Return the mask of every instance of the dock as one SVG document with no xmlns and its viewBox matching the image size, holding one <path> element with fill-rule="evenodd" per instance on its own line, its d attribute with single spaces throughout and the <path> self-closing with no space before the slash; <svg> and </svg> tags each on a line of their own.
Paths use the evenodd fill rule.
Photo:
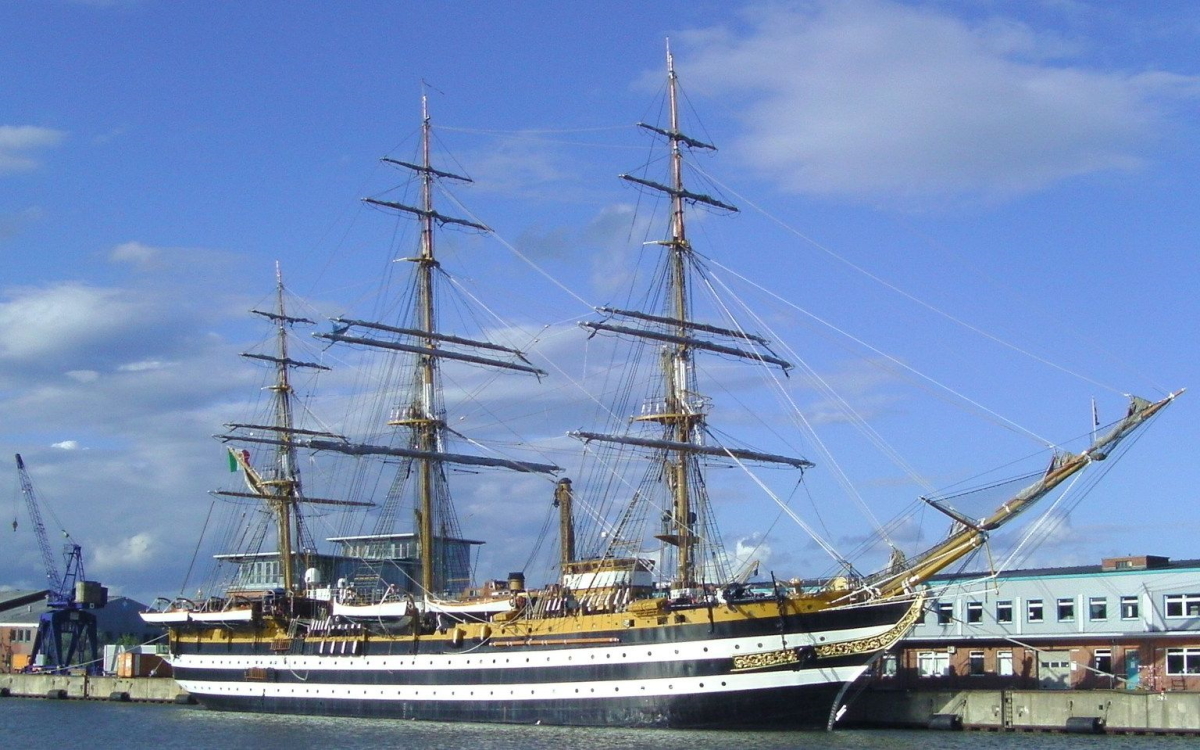
<svg viewBox="0 0 1200 750">
<path fill-rule="evenodd" d="M 1004 732 L 1063 732 L 1105 734 L 1200 735 L 1200 692 L 1171 691 L 1079 690 L 867 690 L 854 700 L 838 726 L 864 728 L 923 728 Z"/>
<path fill-rule="evenodd" d="M 0 674 L 0 697 L 33 697 L 55 699 L 104 700 L 128 702 L 176 703 L 193 703 L 194 699 L 182 689 L 172 678 L 37 674 Z"/>
</svg>

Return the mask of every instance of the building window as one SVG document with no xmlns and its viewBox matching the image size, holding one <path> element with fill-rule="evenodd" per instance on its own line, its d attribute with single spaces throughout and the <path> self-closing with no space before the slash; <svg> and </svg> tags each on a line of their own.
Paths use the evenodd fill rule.
<svg viewBox="0 0 1200 750">
<path fill-rule="evenodd" d="M 1195 675 L 1200 674 L 1200 648 L 1168 648 L 1166 656 L 1167 675 Z"/>
<path fill-rule="evenodd" d="M 1095 670 L 1102 673 L 1112 675 L 1112 653 L 1110 649 L 1097 649 L 1094 653 L 1093 657 L 1094 661 L 1093 666 Z"/>
<path fill-rule="evenodd" d="M 1174 618 L 1189 617 L 1200 617 L 1200 594 L 1178 594 L 1174 595 L 1167 595 L 1164 600 L 1166 617 Z"/>
<path fill-rule="evenodd" d="M 880 673 L 882 677 L 886 677 L 890 678 L 896 676 L 898 672 L 898 659 L 896 654 L 888 654 L 884 656 L 882 661 Z"/>
<path fill-rule="evenodd" d="M 949 675 L 949 654 L 945 652 L 920 652 L 918 655 L 918 677 L 937 677 Z"/>
<path fill-rule="evenodd" d="M 984 651 L 971 651 L 969 654 L 969 674 L 975 676 L 980 676 L 985 674 L 984 667 Z"/>
<path fill-rule="evenodd" d="M 1004 677 L 1009 677 L 1014 675 L 1013 662 L 1013 653 L 1010 651 L 1001 651 L 997 653 L 997 675 Z"/>
<path fill-rule="evenodd" d="M 939 602 L 935 605 L 935 609 L 937 616 L 937 625 L 948 625 L 953 622 L 954 606 L 954 602 Z"/>
<path fill-rule="evenodd" d="M 1122 596 L 1120 600 L 1120 607 L 1121 619 L 1128 620 L 1138 619 L 1139 615 L 1139 600 L 1137 596 Z"/>
<path fill-rule="evenodd" d="M 1057 620 L 1060 622 L 1073 622 L 1075 619 L 1075 600 L 1069 598 L 1057 599 Z"/>
<path fill-rule="evenodd" d="M 999 623 L 1013 623 L 1013 602 L 1010 600 L 997 601 L 996 608 L 996 621 Z"/>
<path fill-rule="evenodd" d="M 1107 620 L 1107 597 L 1091 597 L 1089 600 L 1089 620 L 1094 621 L 1102 621 Z"/>
<path fill-rule="evenodd" d="M 1043 621 L 1044 615 L 1044 608 L 1042 600 L 1039 599 L 1035 600 L 1029 600 L 1027 604 L 1027 621 L 1033 623 L 1039 623 Z"/>
<path fill-rule="evenodd" d="M 976 602 L 968 602 L 966 608 L 966 619 L 968 623 L 975 624 L 982 622 L 983 605 L 982 602 Z"/>
</svg>

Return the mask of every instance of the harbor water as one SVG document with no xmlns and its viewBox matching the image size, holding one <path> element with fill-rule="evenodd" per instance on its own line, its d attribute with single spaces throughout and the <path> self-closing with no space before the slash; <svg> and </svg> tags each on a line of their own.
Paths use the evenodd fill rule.
<svg viewBox="0 0 1200 750">
<path fill-rule="evenodd" d="M 1032 748 L 1059 750 L 1147 750 L 1163 748 L 1183 750 L 1195 746 L 1196 738 L 1165 736 L 1091 736 L 1052 734 L 878 730 L 821 732 L 688 731 L 566 728 L 542 726 L 447 724 L 402 721 L 283 716 L 213 712 L 194 707 L 84 701 L 9 698 L 0 700 L 0 721 L 4 728 L 3 747 L 18 750 L 53 747 L 152 748 L 158 750 L 301 750 L 308 748 L 348 750 L 451 750 L 460 748 L 474 750 L 668 750 L 892 750 L 1026 750 Z"/>
</svg>

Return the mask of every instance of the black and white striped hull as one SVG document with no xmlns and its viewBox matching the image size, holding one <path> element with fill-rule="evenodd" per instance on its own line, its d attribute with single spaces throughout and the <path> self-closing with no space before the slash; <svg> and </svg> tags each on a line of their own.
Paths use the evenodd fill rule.
<svg viewBox="0 0 1200 750">
<path fill-rule="evenodd" d="M 838 643 L 870 644 L 890 640 L 910 604 L 897 603 L 776 619 L 588 633 L 597 640 L 612 638 L 612 645 L 535 645 L 500 648 L 490 644 L 465 642 L 456 647 L 444 642 L 418 644 L 415 655 L 411 639 L 366 640 L 334 656 L 323 652 L 329 644 L 305 643 L 305 653 L 274 654 L 268 644 L 183 643 L 173 660 L 177 682 L 204 705 L 214 709 L 321 715 L 385 717 L 426 720 L 640 727 L 825 726 L 832 703 L 843 685 L 859 677 L 876 648 L 855 648 L 839 655 L 816 656 Z"/>
</svg>

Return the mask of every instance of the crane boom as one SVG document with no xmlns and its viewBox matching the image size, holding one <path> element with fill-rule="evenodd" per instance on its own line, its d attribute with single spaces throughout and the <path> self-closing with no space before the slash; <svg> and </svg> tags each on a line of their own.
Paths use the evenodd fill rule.
<svg viewBox="0 0 1200 750">
<path fill-rule="evenodd" d="M 48 587 L 55 595 L 61 594 L 63 581 L 59 574 L 54 554 L 51 548 L 31 479 L 20 454 L 15 455 L 21 490 L 34 530 L 37 539 L 41 554 Z"/>
</svg>

